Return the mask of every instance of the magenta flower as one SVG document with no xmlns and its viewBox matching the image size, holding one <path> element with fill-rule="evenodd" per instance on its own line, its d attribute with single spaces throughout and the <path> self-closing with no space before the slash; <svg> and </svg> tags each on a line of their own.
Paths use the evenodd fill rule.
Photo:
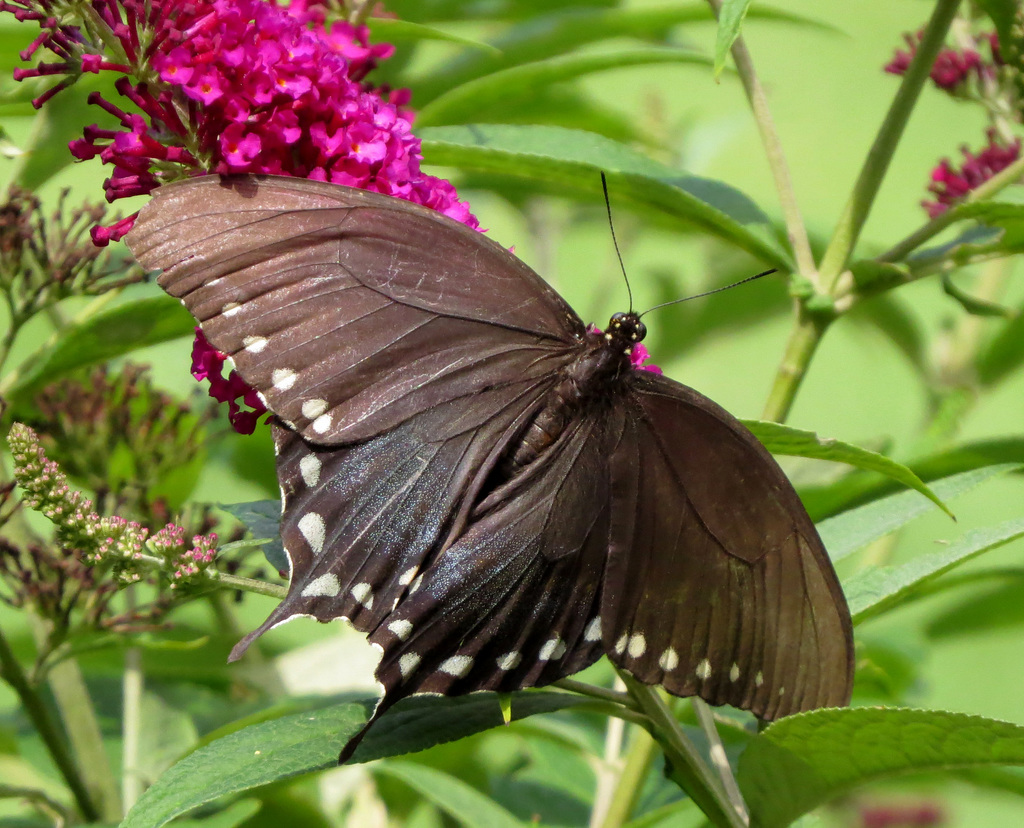
<svg viewBox="0 0 1024 828">
<path fill-rule="evenodd" d="M 630 353 L 630 358 L 631 364 L 634 369 L 648 371 L 659 375 L 663 374 L 662 369 L 655 365 L 645 365 L 644 363 L 652 358 L 647 348 L 641 343 L 636 343 L 633 347 Z"/>
<path fill-rule="evenodd" d="M 39 107 L 84 72 L 112 71 L 121 74 L 114 86 L 126 102 L 120 106 L 95 93 L 89 99 L 120 122 L 118 130 L 91 126 L 69 148 L 80 161 L 97 157 L 114 168 L 104 187 L 109 201 L 150 192 L 162 183 L 195 174 L 248 172 L 290 175 L 334 182 L 387 194 L 431 207 L 475 229 L 479 224 L 449 182 L 422 173 L 419 140 L 412 134 L 407 91 L 376 89 L 362 81 L 369 71 L 394 51 L 388 44 L 369 45 L 367 28 L 338 21 L 327 27 L 324 2 L 295 0 L 289 5 L 259 0 L 78 0 L 93 22 L 109 30 L 93 41 L 79 28 L 59 22 L 68 18 L 65 1 L 0 2 L 0 12 L 11 12 L 17 19 L 37 21 L 44 31 L 21 56 L 27 61 L 44 45 L 61 59 L 16 72 L 18 78 L 53 75 L 62 78 L 34 102 Z M 211 382 L 210 393 L 229 402 L 233 426 L 251 431 L 263 410 L 254 393 L 234 374 L 225 380 L 215 355 L 200 372 Z M 93 228 L 94 243 L 102 245 L 126 235 L 134 222 L 131 216 L 110 226 Z M 258 412 L 242 411 L 238 397 Z M 208 347 L 197 337 L 196 348 Z"/>
<path fill-rule="evenodd" d="M 958 171 L 947 158 L 931 173 L 932 182 L 927 189 L 936 196 L 936 200 L 922 202 L 930 217 L 934 218 L 961 200 L 971 191 L 1010 165 L 1020 157 L 1021 142 L 1019 138 L 1008 144 L 998 138 L 994 129 L 989 129 L 987 133 L 989 143 L 977 156 L 965 146 L 961 148 L 965 161 Z"/>
<path fill-rule="evenodd" d="M 938 54 L 930 72 L 930 79 L 941 89 L 952 92 L 960 91 L 972 76 L 979 78 L 993 74 L 993 66 L 984 62 L 976 50 L 968 48 L 961 50 L 950 48 L 943 48 Z M 918 31 L 917 35 L 903 34 L 909 49 L 896 51 L 892 60 L 884 67 L 885 71 L 892 74 L 901 75 L 905 73 L 916 53 L 922 35 Z M 999 65 L 997 37 L 993 34 L 980 36 L 988 42 L 993 55 L 993 64 Z"/>
</svg>

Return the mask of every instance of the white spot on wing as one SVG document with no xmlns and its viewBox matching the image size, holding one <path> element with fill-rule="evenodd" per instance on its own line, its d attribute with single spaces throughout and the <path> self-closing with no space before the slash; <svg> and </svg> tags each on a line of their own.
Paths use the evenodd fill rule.
<svg viewBox="0 0 1024 828">
<path fill-rule="evenodd" d="M 712 668 L 709 660 L 705 657 L 698 665 L 695 671 L 697 677 L 703 680 L 707 680 L 712 674 Z"/>
<path fill-rule="evenodd" d="M 238 302 L 229 302 L 222 307 L 221 312 L 224 316 L 230 317 L 239 313 L 242 307 Z"/>
<path fill-rule="evenodd" d="M 538 660 L 545 661 L 561 658 L 566 653 L 566 644 L 559 637 L 555 637 L 544 643 L 541 648 L 538 655 Z"/>
<path fill-rule="evenodd" d="M 421 660 L 421 655 L 414 653 L 406 653 L 400 657 L 398 667 L 403 678 L 408 678 L 418 666 Z"/>
<path fill-rule="evenodd" d="M 274 388 L 279 391 L 285 391 L 291 388 L 296 381 L 297 375 L 292 369 L 276 369 L 272 372 L 271 381 Z"/>
<path fill-rule="evenodd" d="M 373 592 L 371 584 L 365 582 L 354 585 L 351 590 L 351 594 L 355 600 L 367 609 L 372 609 L 373 603 Z"/>
<path fill-rule="evenodd" d="M 297 526 L 300 532 L 306 540 L 314 553 L 318 554 L 322 551 L 325 539 L 325 525 L 322 517 L 318 514 L 314 512 L 309 512 L 301 517 L 298 522 Z"/>
<path fill-rule="evenodd" d="M 628 634 L 623 634 L 617 641 L 614 646 L 614 650 L 616 654 L 620 655 L 625 651 L 629 638 Z"/>
<path fill-rule="evenodd" d="M 398 579 L 399 584 L 404 585 L 410 584 L 416 576 L 419 567 L 411 567 L 404 572 Z"/>
<path fill-rule="evenodd" d="M 665 672 L 669 672 L 673 670 L 678 666 L 679 660 L 677 652 L 671 646 L 664 651 L 659 659 L 659 665 Z"/>
<path fill-rule="evenodd" d="M 316 486 L 319 482 L 322 464 L 318 456 L 314 454 L 310 454 L 301 458 L 299 462 L 299 467 L 300 473 L 305 484 L 309 487 Z"/>
<path fill-rule="evenodd" d="M 422 585 L 423 577 L 422 573 L 416 577 L 411 584 L 409 590 L 409 594 L 411 595 L 417 591 Z"/>
<path fill-rule="evenodd" d="M 413 629 L 413 624 L 408 620 L 402 619 L 391 622 L 388 626 L 388 630 L 394 634 L 398 639 L 403 641 L 407 640 Z"/>
<path fill-rule="evenodd" d="M 259 336 L 245 336 L 242 341 L 245 350 L 250 353 L 256 354 L 260 353 L 266 348 L 268 341 L 265 337 Z"/>
<path fill-rule="evenodd" d="M 322 414 L 313 421 L 312 426 L 313 431 L 319 434 L 325 434 L 330 428 L 332 419 L 330 414 Z"/>
<path fill-rule="evenodd" d="M 762 672 L 758 671 L 755 676 L 755 686 L 758 687 L 762 686 L 764 681 Z"/>
<path fill-rule="evenodd" d="M 628 654 L 634 658 L 638 658 L 642 656 L 646 650 L 646 640 L 643 633 L 635 633 L 629 638 L 628 645 Z"/>
<path fill-rule="evenodd" d="M 302 404 L 301 411 L 304 417 L 308 419 L 314 419 L 318 417 L 326 411 L 328 407 L 327 401 L 323 399 L 318 398 L 304 401 Z"/>
<path fill-rule="evenodd" d="M 600 616 L 597 616 L 590 621 L 585 630 L 583 637 L 585 641 L 591 642 L 600 640 L 602 636 L 601 624 L 601 620 Z"/>
<path fill-rule="evenodd" d="M 740 671 L 739 667 L 737 663 L 733 663 L 733 664 L 730 670 L 729 677 L 731 682 L 736 682 L 740 675 Z"/>
<path fill-rule="evenodd" d="M 473 658 L 466 655 L 457 655 L 449 658 L 442 662 L 438 669 L 443 672 L 458 678 L 463 678 L 468 674 L 473 665 Z"/>
<path fill-rule="evenodd" d="M 500 671 L 509 671 L 514 669 L 521 663 L 521 654 L 517 651 L 513 651 L 502 656 L 497 659 L 497 666 Z"/>
<path fill-rule="evenodd" d="M 302 597 L 334 597 L 338 595 L 340 591 L 340 586 L 339 579 L 333 574 L 328 573 L 320 576 L 309 583 L 302 591 Z"/>
</svg>

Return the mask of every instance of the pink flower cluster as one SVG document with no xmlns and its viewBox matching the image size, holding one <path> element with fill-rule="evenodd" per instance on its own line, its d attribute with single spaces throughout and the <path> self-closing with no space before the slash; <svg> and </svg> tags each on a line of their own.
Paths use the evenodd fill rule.
<svg viewBox="0 0 1024 828">
<path fill-rule="evenodd" d="M 149 542 L 150 547 L 165 559 L 165 568 L 170 573 L 172 589 L 178 588 L 184 583 L 200 575 L 203 569 L 215 560 L 217 536 L 214 532 L 207 535 L 195 535 L 192 539 L 192 547 L 186 550 L 183 527 L 173 524 L 166 524 Z"/>
<path fill-rule="evenodd" d="M 192 351 L 192 374 L 199 381 L 207 380 L 210 384 L 209 395 L 220 402 L 227 402 L 229 407 L 229 420 L 236 432 L 243 434 L 251 434 L 255 429 L 258 420 L 267 410 L 260 400 L 256 391 L 246 384 L 234 369 L 227 378 L 223 377 L 223 367 L 227 357 L 215 349 L 209 344 L 201 330 L 197 326 Z M 239 399 L 251 410 L 242 409 Z"/>
<path fill-rule="evenodd" d="M 79 27 L 67 25 L 68 0 L 0 0 L 0 10 L 39 23 L 43 31 L 22 57 L 27 60 L 45 46 L 62 60 L 19 71 L 17 77 L 65 76 L 34 102 L 38 107 L 85 72 L 119 72 L 114 88 L 131 105 L 119 106 L 94 92 L 89 101 L 104 110 L 117 125 L 92 125 L 69 148 L 81 160 L 97 157 L 114 168 L 104 187 L 108 201 L 150 192 L 162 183 L 191 174 L 248 172 L 290 175 L 334 182 L 387 194 L 431 207 L 475 229 L 479 225 L 450 183 L 421 172 L 420 141 L 412 134 L 407 91 L 385 92 L 366 85 L 364 75 L 394 50 L 388 45 L 369 45 L 367 27 L 356 28 L 341 20 L 328 25 L 323 2 L 296 0 L 286 6 L 272 0 L 71 0 L 89 16 L 94 31 L 103 26 L 108 30 L 92 42 Z M 217 354 L 198 355 L 193 371 L 211 380 L 211 393 L 220 400 L 256 398 L 239 378 L 221 379 Z M 111 226 L 93 228 L 93 241 L 100 245 L 120 238 L 132 228 L 134 215 Z M 251 431 L 260 413 L 244 412 L 234 403 L 231 421 Z"/>
<path fill-rule="evenodd" d="M 1008 144 L 999 139 L 992 128 L 988 132 L 988 144 L 979 154 L 974 154 L 965 146 L 960 149 L 965 159 L 962 166 L 957 170 L 948 159 L 943 159 L 931 176 L 932 182 L 928 188 L 937 200 L 921 202 L 930 217 L 934 218 L 959 201 L 971 191 L 1020 158 L 1021 142 L 1019 138 Z"/>
<path fill-rule="evenodd" d="M 951 92 L 959 91 L 973 77 L 979 78 L 993 74 L 995 67 L 1001 63 L 998 46 L 998 36 L 994 33 L 982 35 L 981 40 L 987 40 L 992 56 L 992 64 L 984 62 L 978 51 L 970 48 L 959 50 L 947 47 L 941 50 L 937 56 L 930 73 L 930 78 L 939 88 Z M 896 51 L 894 57 L 883 69 L 888 73 L 902 75 L 906 72 L 917 51 L 921 36 L 919 31 L 916 36 L 904 34 L 908 49 Z"/>
</svg>

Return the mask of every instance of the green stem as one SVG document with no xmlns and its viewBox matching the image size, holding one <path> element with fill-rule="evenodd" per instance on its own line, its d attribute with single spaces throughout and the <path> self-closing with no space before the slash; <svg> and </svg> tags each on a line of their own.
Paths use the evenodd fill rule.
<svg viewBox="0 0 1024 828">
<path fill-rule="evenodd" d="M 232 575 L 212 569 L 206 571 L 210 579 L 222 586 L 268 596 L 280 599 L 284 599 L 287 595 L 287 588 L 277 584 L 272 584 L 261 580 Z"/>
<path fill-rule="evenodd" d="M 125 671 L 122 680 L 122 765 L 121 794 L 123 807 L 126 813 L 142 793 L 143 783 L 139 769 L 141 753 L 142 711 L 142 700 L 144 688 L 144 676 L 142 664 L 142 650 L 138 647 L 129 647 L 124 654 Z M 135 606 L 135 588 L 129 587 L 126 591 L 127 604 L 130 612 Z"/>
<path fill-rule="evenodd" d="M 931 17 L 924 31 L 915 55 L 902 81 L 861 170 L 843 214 L 835 230 L 821 263 L 821 283 L 825 291 L 832 294 L 862 231 L 892 158 L 921 90 L 928 79 L 932 66 L 960 4 L 960 0 L 937 0 Z"/>
<path fill-rule="evenodd" d="M 709 743 L 709 755 L 713 765 L 717 771 L 725 792 L 730 802 L 737 813 L 745 823 L 749 823 L 749 815 L 747 807 L 735 778 L 715 723 L 713 715 L 707 703 L 695 696 L 691 702 L 702 730 Z"/>
<path fill-rule="evenodd" d="M 100 813 L 72 757 L 63 733 L 39 695 L 28 681 L 25 674 L 2 632 L 0 630 L 0 675 L 15 691 L 26 713 L 45 744 L 51 758 L 67 784 L 83 817 L 90 822 L 98 820 Z"/>
<path fill-rule="evenodd" d="M 107 756 L 98 719 L 83 676 L 76 660 L 68 658 L 52 665 L 47 672 L 46 679 L 52 694 L 79 771 L 102 820 L 116 822 L 122 817 L 119 789 Z M 31 612 L 26 615 L 39 652 L 47 653 L 59 640 L 52 623 Z"/>
<path fill-rule="evenodd" d="M 638 709 L 634 699 L 627 694 L 589 684 L 571 679 L 565 678 L 554 682 L 553 686 L 582 695 L 619 704 L 630 709 Z"/>
<path fill-rule="evenodd" d="M 811 359 L 827 327 L 827 322 L 819 317 L 812 317 L 801 309 L 788 341 L 762 414 L 762 419 L 777 422 L 784 422 L 788 416 Z"/>
<path fill-rule="evenodd" d="M 76 659 L 67 659 L 50 668 L 47 679 L 79 767 L 92 800 L 97 802 L 100 820 L 117 823 L 122 817 L 120 793 L 105 750 L 102 734 L 93 704 Z"/>
<path fill-rule="evenodd" d="M 742 36 L 738 36 L 730 50 L 758 128 L 767 161 L 772 174 L 789 241 L 799 273 L 816 285 L 817 273 L 809 238 L 795 194 L 789 169 L 775 123 L 768 105 L 767 96 L 755 70 L 753 62 Z M 720 13 L 722 0 L 708 0 L 716 19 Z"/>
<path fill-rule="evenodd" d="M 37 808 L 51 818 L 55 825 L 65 825 L 73 822 L 73 814 L 63 805 L 51 797 L 44 791 L 37 789 L 0 783 L 0 799 L 7 798 L 15 798 L 25 800 L 34 803 Z"/>
<path fill-rule="evenodd" d="M 626 758 L 603 819 L 600 824 L 601 828 L 618 828 L 628 822 L 643 790 L 643 783 L 657 754 L 658 744 L 646 730 L 639 728 L 634 728 Z"/>
<path fill-rule="evenodd" d="M 669 763 L 669 773 L 672 779 L 677 782 L 714 825 L 724 828 L 746 828 L 746 824 L 731 804 L 721 784 L 712 770 L 707 766 L 694 746 L 682 731 L 677 720 L 654 689 L 643 684 L 621 669 L 618 673 L 642 711 L 650 721 L 652 734 L 659 744 Z"/>
</svg>

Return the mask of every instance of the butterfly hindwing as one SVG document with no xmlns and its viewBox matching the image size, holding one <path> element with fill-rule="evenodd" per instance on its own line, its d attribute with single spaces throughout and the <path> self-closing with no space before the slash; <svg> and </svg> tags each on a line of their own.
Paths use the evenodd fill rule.
<svg viewBox="0 0 1024 828">
<path fill-rule="evenodd" d="M 310 440 L 330 444 L 366 439 L 402 422 L 427 406 L 464 396 L 504 378 L 549 377 L 584 331 L 581 320 L 533 271 L 492 240 L 434 211 L 381 195 L 329 184 L 277 177 L 208 177 L 159 188 L 125 240 L 144 267 L 164 270 L 157 281 L 194 313 L 211 345 L 231 358 L 243 379 L 262 394 L 268 408 Z"/>
<path fill-rule="evenodd" d="M 602 654 L 600 596 L 608 542 L 610 491 L 606 458 L 609 447 L 617 439 L 616 424 L 602 417 L 574 423 L 552 448 L 540 471 L 499 493 L 489 511 L 479 516 L 430 564 L 418 589 L 400 603 L 390 618 L 369 639 L 385 650 L 377 674 L 386 691 L 383 707 L 412 692 L 464 693 L 482 689 L 504 691 L 547 684 L 585 668 Z"/>
<path fill-rule="evenodd" d="M 645 682 L 662 684 L 678 696 L 698 695 L 714 704 L 729 703 L 769 720 L 810 708 L 847 703 L 852 676 L 852 634 L 845 602 L 819 537 L 781 469 L 747 429 L 716 404 L 672 380 L 635 374 L 624 436 L 611 460 L 615 499 L 602 614 L 608 623 L 604 642 L 612 659 Z"/>
</svg>

